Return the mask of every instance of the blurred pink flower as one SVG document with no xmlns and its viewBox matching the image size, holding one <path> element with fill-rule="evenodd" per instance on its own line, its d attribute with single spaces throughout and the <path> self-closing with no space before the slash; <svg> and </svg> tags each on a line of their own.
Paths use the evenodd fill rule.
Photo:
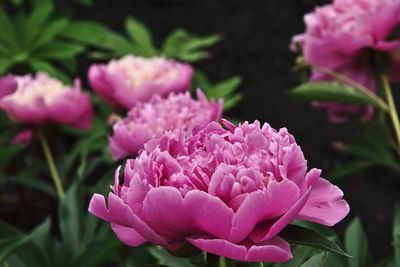
<svg viewBox="0 0 400 267">
<path fill-rule="evenodd" d="M 32 138 L 33 134 L 33 131 L 31 129 L 27 129 L 18 133 L 11 142 L 13 144 L 26 144 L 30 142 Z"/>
<path fill-rule="evenodd" d="M 222 114 L 223 103 L 221 99 L 217 102 L 213 100 L 208 101 L 202 92 L 198 89 L 197 94 L 198 100 L 193 100 L 188 92 L 179 94 L 172 93 L 164 100 L 158 95 L 153 96 L 149 102 L 139 103 L 132 109 L 128 113 L 127 117 L 119 121 L 113 125 L 113 134 L 109 139 L 109 144 L 113 159 L 117 160 L 125 157 L 134 157 L 147 141 L 161 135 L 164 131 L 176 128 L 181 127 L 187 132 L 191 132 L 195 127 L 203 127 L 210 122 L 219 120 Z"/>
<path fill-rule="evenodd" d="M 372 91 L 376 91 L 371 63 L 371 51 L 378 51 L 386 54 L 389 60 L 390 67 L 390 75 L 392 80 L 400 80 L 400 37 L 392 39 L 391 35 L 395 30 L 400 21 L 400 1 L 394 0 L 334 0 L 332 4 L 318 7 L 311 13 L 305 15 L 304 19 L 306 26 L 305 33 L 294 36 L 291 47 L 293 51 L 298 44 L 302 49 L 303 55 L 307 63 L 327 68 L 346 75 L 350 78 L 362 84 Z M 361 107 L 357 105 L 329 104 L 318 105 L 328 109 L 329 116 L 333 122 L 341 122 L 345 120 L 344 114 L 360 115 L 366 119 L 372 116 L 373 107 Z M 331 80 L 325 75 L 320 75 L 315 70 L 311 81 L 324 80 Z"/>
<path fill-rule="evenodd" d="M 201 250 L 232 259 L 244 261 L 283 262 L 292 258 L 289 244 L 279 236 L 280 231 L 294 220 L 306 220 L 330 226 L 342 220 L 349 213 L 349 206 L 342 198 L 343 194 L 341 190 L 320 176 L 321 171 L 314 168 L 307 172 L 307 161 L 292 135 L 284 127 L 278 131 L 265 124 L 261 127 L 258 121 L 251 124 L 246 122 L 237 127 L 224 120 L 225 129 L 215 121 L 189 135 L 181 129 L 166 132 L 159 138 L 148 142 L 138 157 L 127 161 L 123 175 L 124 181 L 120 185 L 118 168 L 116 172 L 113 190 L 108 196 L 108 206 L 104 196 L 96 194 L 92 197 L 88 211 L 96 216 L 111 223 L 111 227 L 120 240 L 130 246 L 137 246 L 147 242 L 154 243 L 173 251 L 188 243 Z"/>
<path fill-rule="evenodd" d="M 81 91 L 79 80 L 76 80 L 73 87 L 63 85 L 59 80 L 50 77 L 44 73 L 39 73 L 34 77 L 30 75 L 20 76 L 14 76 L 10 75 L 4 78 L 0 82 L 0 108 L 4 110 L 10 118 L 16 121 L 34 125 L 39 125 L 49 122 L 68 125 L 75 128 L 84 129 L 90 128 L 92 120 L 93 112 L 88 94 Z M 7 82 L 3 81 L 7 78 Z"/>
<path fill-rule="evenodd" d="M 90 67 L 88 75 L 90 84 L 94 90 L 110 104 L 114 106 L 122 106 L 128 109 L 132 108 L 138 101 L 144 102 L 149 100 L 153 95 L 157 94 L 163 97 L 167 96 L 172 92 L 184 92 L 188 90 L 191 84 L 193 70 L 190 65 L 177 62 L 173 60 L 162 58 L 163 57 L 147 58 L 137 57 L 132 55 L 128 55 L 118 60 L 112 60 L 107 65 L 101 64 L 95 64 Z"/>
</svg>

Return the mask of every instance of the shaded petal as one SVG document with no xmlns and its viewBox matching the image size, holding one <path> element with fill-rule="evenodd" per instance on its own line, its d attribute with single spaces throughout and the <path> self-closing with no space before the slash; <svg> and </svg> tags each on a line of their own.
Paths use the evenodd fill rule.
<svg viewBox="0 0 400 267">
<path fill-rule="evenodd" d="M 223 239 L 215 239 L 205 236 L 194 236 L 187 239 L 193 246 L 210 253 L 236 260 L 256 262 L 285 262 L 292 258 L 289 244 L 281 238 L 276 237 L 264 242 L 258 244 L 254 244 L 250 242 L 246 242 L 243 244 L 235 244 Z"/>
<path fill-rule="evenodd" d="M 147 242 L 148 241 L 144 238 L 132 228 L 123 226 L 116 224 L 112 223 L 111 225 L 114 232 L 120 241 L 129 246 L 138 246 L 143 244 Z"/>
<path fill-rule="evenodd" d="M 245 239 L 257 224 L 280 216 L 284 214 L 296 204 L 300 198 L 298 186 L 293 182 L 287 179 L 285 179 L 280 182 L 272 181 L 268 184 L 268 188 L 263 191 L 256 191 L 252 193 L 247 197 L 239 208 L 234 216 L 232 226 L 231 240 L 234 242 L 239 242 Z"/>
<path fill-rule="evenodd" d="M 154 229 L 158 232 L 164 235 L 184 239 L 188 233 L 205 233 L 222 238 L 228 238 L 230 233 L 233 211 L 229 208 L 218 198 L 210 195 L 205 192 L 197 190 L 190 191 L 184 198 L 178 189 L 173 187 L 166 186 L 153 189 L 149 191 L 144 201 L 142 214 L 145 221 Z"/>
<path fill-rule="evenodd" d="M 17 89 L 18 85 L 16 80 L 14 76 L 10 74 L 2 78 L 0 78 L 0 98 L 13 93 Z"/>
<path fill-rule="evenodd" d="M 304 206 L 311 193 L 311 187 L 301 198 L 298 202 L 294 205 L 282 216 L 274 221 L 266 222 L 261 224 L 256 227 L 250 235 L 251 240 L 255 242 L 261 242 L 269 239 L 275 236 L 294 220 L 300 211 Z"/>
<path fill-rule="evenodd" d="M 97 194 L 94 195 L 91 200 L 89 206 L 89 212 L 98 217 L 109 222 L 120 225 L 125 227 L 132 228 L 140 235 L 147 240 L 153 243 L 158 244 L 169 249 L 176 249 L 176 247 L 170 245 L 159 235 L 144 222 L 135 214 L 131 210 L 122 200 L 112 193 L 109 194 L 108 203 L 109 206 L 107 210 L 105 201 L 104 196 Z"/>
<path fill-rule="evenodd" d="M 310 196 L 305 205 L 301 210 L 296 218 L 297 219 L 310 221 L 329 226 L 331 226 L 337 223 L 343 219 L 349 212 L 350 208 L 346 201 L 342 199 L 343 193 L 338 187 L 333 185 L 328 181 L 322 178 L 313 185 L 312 190 Z"/>
</svg>

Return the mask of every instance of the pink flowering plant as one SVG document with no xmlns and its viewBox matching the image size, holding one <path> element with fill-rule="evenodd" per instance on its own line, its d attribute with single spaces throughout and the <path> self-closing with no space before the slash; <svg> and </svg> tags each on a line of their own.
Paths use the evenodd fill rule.
<svg viewBox="0 0 400 267">
<path fill-rule="evenodd" d="M 218 121 L 222 114 L 223 102 L 221 98 L 219 101 L 208 101 L 201 90 L 197 90 L 197 101 L 191 98 L 189 92 L 177 94 L 171 93 L 165 100 L 159 95 L 155 95 L 147 102 L 138 104 L 130 110 L 127 116 L 113 125 L 113 133 L 109 138 L 109 147 L 114 160 L 129 157 L 127 158 L 135 157 L 147 141 L 158 137 L 165 131 L 172 130 L 176 128 L 181 129 L 189 133 L 194 129 L 203 127 L 212 121 Z"/>
<path fill-rule="evenodd" d="M 241 102 L 242 94 L 237 91 L 242 81 L 237 75 L 214 83 L 196 62 L 211 57 L 209 48 L 222 39 L 220 35 L 198 36 L 181 29 L 174 30 L 163 40 L 154 40 L 150 30 L 140 21 L 130 16 L 123 20 L 124 34 L 93 21 L 75 19 L 74 9 L 66 10 L 48 0 L 28 2 L 14 1 L 0 12 L 0 267 L 104 267 L 151 266 L 184 267 L 389 267 L 400 266 L 400 209 L 396 208 L 393 233 L 394 256 L 375 262 L 368 249 L 368 238 L 359 218 L 353 218 L 357 209 L 350 208 L 351 196 L 338 178 L 368 167 L 379 165 L 399 171 L 400 127 L 392 86 L 400 80 L 400 38 L 397 31 L 400 23 L 400 2 L 396 0 L 334 0 L 304 16 L 305 32 L 292 38 L 290 49 L 298 54 L 295 70 L 303 71 L 305 79 L 290 94 L 311 101 L 312 105 L 326 112 L 328 121 L 336 124 L 357 121 L 361 129 L 352 142 L 334 142 L 334 147 L 351 155 L 338 169 L 316 165 L 300 137 L 296 140 L 286 127 L 278 129 L 261 120 L 243 121 L 228 112 Z M 218 74 L 223 77 L 234 68 L 225 64 Z"/>
<path fill-rule="evenodd" d="M 342 151 L 355 157 L 354 161 L 336 170 L 332 177 L 336 177 L 339 172 L 341 176 L 346 174 L 373 166 L 379 165 L 398 170 L 399 163 L 395 155 L 400 153 L 400 124 L 391 86 L 399 80 L 399 66 L 400 36 L 396 35 L 400 20 L 400 1 L 360 0 L 335 0 L 330 4 L 318 7 L 312 12 L 303 16 L 306 28 L 304 33 L 294 36 L 291 45 L 291 50 L 300 52 L 297 62 L 297 69 L 310 68 L 309 80 L 291 91 L 293 96 L 307 100 L 311 100 L 313 106 L 325 109 L 329 120 L 333 123 L 343 123 L 350 119 L 360 121 L 362 128 L 353 141 L 347 144 L 337 142 L 335 147 Z M 377 144 L 380 148 L 376 151 L 368 149 Z"/>
<path fill-rule="evenodd" d="M 129 246 L 137 246 L 147 242 L 155 243 L 170 250 L 175 251 L 188 244 L 202 251 L 236 260 L 255 262 L 285 262 L 292 258 L 289 244 L 278 235 L 295 219 L 312 221 L 320 224 L 332 226 L 345 217 L 349 211 L 349 206 L 342 198 L 343 194 L 341 190 L 324 179 L 320 177 L 321 171 L 315 168 L 308 171 L 307 163 L 301 150 L 292 136 L 283 128 L 278 131 L 265 124 L 261 127 L 259 121 L 252 124 L 246 122 L 237 127 L 227 121 L 223 121 L 226 129 L 214 121 L 203 128 L 195 130 L 190 134 L 185 133 L 182 128 L 175 131 L 167 131 L 160 137 L 148 142 L 143 150 L 135 159 L 127 161 L 123 173 L 123 184 L 119 180 L 119 168 L 116 172 L 113 192 L 109 194 L 107 206 L 103 195 L 95 194 L 90 202 L 89 211 L 98 217 L 111 223 L 112 229 L 120 240 Z"/>
</svg>

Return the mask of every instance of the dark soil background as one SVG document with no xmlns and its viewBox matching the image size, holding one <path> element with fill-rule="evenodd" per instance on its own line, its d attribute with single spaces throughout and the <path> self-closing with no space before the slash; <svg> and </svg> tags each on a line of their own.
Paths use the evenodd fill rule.
<svg viewBox="0 0 400 267">
<path fill-rule="evenodd" d="M 225 39 L 211 49 L 212 57 L 196 65 L 201 69 L 215 82 L 236 75 L 242 76 L 243 82 L 240 89 L 245 98 L 229 115 L 237 117 L 243 120 L 267 122 L 276 128 L 287 127 L 302 147 L 311 167 L 320 167 L 326 176 L 337 161 L 343 160 L 343 156 L 332 149 L 332 143 L 337 140 L 348 140 L 357 128 L 353 123 L 333 125 L 327 121 L 323 110 L 314 109 L 308 104 L 289 97 L 286 93 L 298 83 L 298 78 L 291 70 L 295 57 L 287 48 L 293 35 L 304 31 L 303 16 L 317 5 L 321 5 L 328 1 L 308 0 L 250 0 L 244 1 L 222 0 L 217 1 L 205 0 L 93 0 L 94 4 L 90 9 L 77 5 L 74 12 L 76 18 L 91 19 L 105 24 L 118 31 L 123 31 L 123 22 L 126 16 L 132 15 L 145 23 L 152 31 L 157 44 L 161 42 L 167 34 L 179 27 L 200 35 L 215 33 L 222 33 Z M 351 213 L 345 221 L 335 227 L 340 233 L 354 216 L 360 216 L 366 229 L 375 258 L 379 259 L 392 254 L 391 239 L 391 226 L 395 201 L 400 199 L 399 175 L 380 168 L 374 169 L 335 181 L 342 188 L 351 207 Z M 65 5 L 66 1 L 57 1 Z"/>
</svg>

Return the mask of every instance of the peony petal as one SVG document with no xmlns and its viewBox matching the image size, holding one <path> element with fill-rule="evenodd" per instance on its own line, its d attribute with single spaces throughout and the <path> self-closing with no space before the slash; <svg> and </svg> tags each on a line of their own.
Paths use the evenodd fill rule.
<svg viewBox="0 0 400 267">
<path fill-rule="evenodd" d="M 280 182 L 272 181 L 268 184 L 268 188 L 263 191 L 257 191 L 250 194 L 249 195 L 238 209 L 233 219 L 232 227 L 231 240 L 234 242 L 239 242 L 245 239 L 257 224 L 281 216 L 291 209 L 291 207 L 297 203 L 300 197 L 299 194 L 299 188 L 295 183 L 287 179 L 285 179 Z"/>
<path fill-rule="evenodd" d="M 193 246 L 210 253 L 236 260 L 255 262 L 285 262 L 292 258 L 289 244 L 281 238 L 276 237 L 262 243 L 256 244 L 249 242 L 242 244 L 235 244 L 223 239 L 215 239 L 205 236 L 192 236 L 187 239 Z"/>
<path fill-rule="evenodd" d="M 313 187 L 309 198 L 305 205 L 301 210 L 296 218 L 302 220 L 306 220 L 330 226 L 334 225 L 343 219 L 349 212 L 350 208 L 346 201 L 342 199 L 343 193 L 338 187 L 333 185 L 328 181 L 322 178 L 315 183 Z"/>
<path fill-rule="evenodd" d="M 231 229 L 231 225 L 232 219 L 234 215 L 233 211 L 223 202 L 218 198 L 210 195 L 205 192 L 197 190 L 188 192 L 184 199 L 184 203 L 186 212 L 190 214 L 190 218 L 192 219 L 192 224 L 196 227 L 197 231 L 210 234 L 219 238 L 229 238 L 230 233 Z"/>
<path fill-rule="evenodd" d="M 147 240 L 140 235 L 137 231 L 132 228 L 128 227 L 126 227 L 116 224 L 112 223 L 111 225 L 114 232 L 120 241 L 129 246 L 138 246 L 143 244 L 147 242 Z"/>
<path fill-rule="evenodd" d="M 304 206 L 311 193 L 311 187 L 301 198 L 298 202 L 294 205 L 282 216 L 274 221 L 270 222 L 266 222 L 259 225 L 254 229 L 250 235 L 251 240 L 255 242 L 261 242 L 267 240 L 274 237 L 281 231 L 290 223 L 293 221 L 300 211 Z"/>
<path fill-rule="evenodd" d="M 190 191 L 184 198 L 179 190 L 173 187 L 166 186 L 164 187 L 155 188 L 148 192 L 143 204 L 143 216 L 146 222 L 154 229 L 158 232 L 164 235 L 182 238 L 189 233 L 196 233 L 200 232 L 205 233 L 222 238 L 228 238 L 230 233 L 233 211 L 224 204 L 221 200 L 202 191 L 196 190 Z"/>
<path fill-rule="evenodd" d="M 134 213 L 131 210 L 122 200 L 112 193 L 110 193 L 108 200 L 109 206 L 107 210 L 105 201 L 104 196 L 97 194 L 94 195 L 91 200 L 89 206 L 89 212 L 98 217 L 109 222 L 133 229 L 144 238 L 150 242 L 160 245 L 169 249 L 176 249 L 176 247 L 168 243 L 159 235 L 144 222 Z"/>
<path fill-rule="evenodd" d="M 4 77 L 0 78 L 0 98 L 5 96 L 11 94 L 17 90 L 18 85 L 16 80 L 14 76 L 10 74 Z"/>
</svg>

